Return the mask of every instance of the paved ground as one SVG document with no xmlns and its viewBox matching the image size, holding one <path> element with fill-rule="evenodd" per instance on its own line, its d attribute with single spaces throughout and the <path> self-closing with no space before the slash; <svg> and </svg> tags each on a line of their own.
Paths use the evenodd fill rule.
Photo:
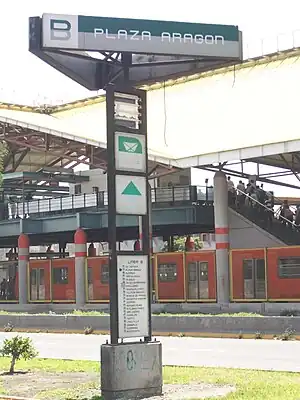
<svg viewBox="0 0 300 400">
<path fill-rule="evenodd" d="M 156 339 L 161 341 L 163 345 L 163 365 L 205 366 L 227 367 L 234 368 L 245 368 L 267 370 L 290 371 L 300 372 L 299 353 L 300 355 L 300 341 L 295 341 L 257 340 L 192 338 L 182 337 L 159 337 Z M 82 360 L 90 360 L 99 361 L 100 357 L 100 345 L 110 338 L 108 336 L 69 334 L 29 334 L 22 333 L 22 335 L 31 337 L 42 358 L 52 358 Z M 0 333 L 0 347 L 4 338 L 8 338 L 17 334 L 15 333 Z"/>
</svg>

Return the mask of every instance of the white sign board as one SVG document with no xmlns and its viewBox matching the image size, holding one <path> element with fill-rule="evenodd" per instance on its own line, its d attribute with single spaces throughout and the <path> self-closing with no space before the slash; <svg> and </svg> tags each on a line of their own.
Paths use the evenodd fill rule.
<svg viewBox="0 0 300 400">
<path fill-rule="evenodd" d="M 148 257 L 145 255 L 118 255 L 117 258 L 118 292 L 118 311 L 119 333 L 119 338 L 146 337 L 149 335 L 149 315 L 148 290 Z"/>
<path fill-rule="evenodd" d="M 117 132 L 115 136 L 115 155 L 116 169 L 124 171 L 140 172 L 145 173 L 146 169 L 145 144 L 145 135 L 135 134 L 121 133 Z"/>
<path fill-rule="evenodd" d="M 116 210 L 117 214 L 132 215 L 146 215 L 147 211 L 147 198 L 146 194 L 147 186 L 146 178 L 144 177 L 128 175 L 116 175 Z"/>
</svg>

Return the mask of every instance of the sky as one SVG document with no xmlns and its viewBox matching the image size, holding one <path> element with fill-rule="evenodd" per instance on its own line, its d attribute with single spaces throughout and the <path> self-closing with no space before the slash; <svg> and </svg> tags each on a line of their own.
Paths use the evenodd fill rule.
<svg viewBox="0 0 300 400">
<path fill-rule="evenodd" d="M 136 0 L 116 0 L 112 1 L 80 0 L 20 0 L 7 2 L 1 11 L 0 35 L 1 39 L 1 62 L 0 101 L 29 104 L 58 103 L 65 102 L 96 94 L 86 90 L 28 52 L 28 17 L 33 16 L 40 16 L 44 13 L 65 14 L 78 14 L 113 17 L 169 20 L 180 21 L 238 25 L 243 34 L 245 56 L 256 56 L 276 51 L 277 47 L 283 49 L 293 47 L 293 37 L 300 47 L 300 0 L 287 0 L 283 2 L 278 0 L 216 0 L 212 1 L 196 0 L 188 0 L 176 3 L 172 0 L 153 0 L 149 3 Z M 212 184 L 212 174 L 204 172 L 195 171 L 192 176 L 195 183 L 202 184 L 207 176 Z M 276 195 L 297 195 L 298 191 L 275 187 Z M 271 190 L 269 186 L 265 185 L 266 189 Z"/>
</svg>

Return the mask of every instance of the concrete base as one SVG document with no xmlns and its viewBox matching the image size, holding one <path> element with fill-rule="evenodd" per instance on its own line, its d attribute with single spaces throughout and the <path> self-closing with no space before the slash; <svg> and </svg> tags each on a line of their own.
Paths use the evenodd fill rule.
<svg viewBox="0 0 300 400">
<path fill-rule="evenodd" d="M 160 342 L 151 342 L 147 343 L 143 342 L 141 343 L 136 343 L 113 345 L 106 344 L 101 346 L 101 389 L 104 400 L 115 400 L 120 399 L 125 400 L 136 399 L 140 399 L 162 394 L 162 348 Z"/>
</svg>

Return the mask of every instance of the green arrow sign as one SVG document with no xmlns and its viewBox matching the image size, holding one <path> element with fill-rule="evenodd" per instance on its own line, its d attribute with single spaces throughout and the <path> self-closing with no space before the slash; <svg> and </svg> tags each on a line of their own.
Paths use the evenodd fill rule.
<svg viewBox="0 0 300 400">
<path fill-rule="evenodd" d="M 131 181 L 126 187 L 123 191 L 122 194 L 124 195 L 139 196 L 143 195 L 141 193 L 134 183 Z"/>
<path fill-rule="evenodd" d="M 125 136 L 119 136 L 118 141 L 118 149 L 121 153 L 122 152 L 137 154 L 142 154 L 143 152 L 143 150 L 141 142 L 136 138 Z"/>
</svg>

